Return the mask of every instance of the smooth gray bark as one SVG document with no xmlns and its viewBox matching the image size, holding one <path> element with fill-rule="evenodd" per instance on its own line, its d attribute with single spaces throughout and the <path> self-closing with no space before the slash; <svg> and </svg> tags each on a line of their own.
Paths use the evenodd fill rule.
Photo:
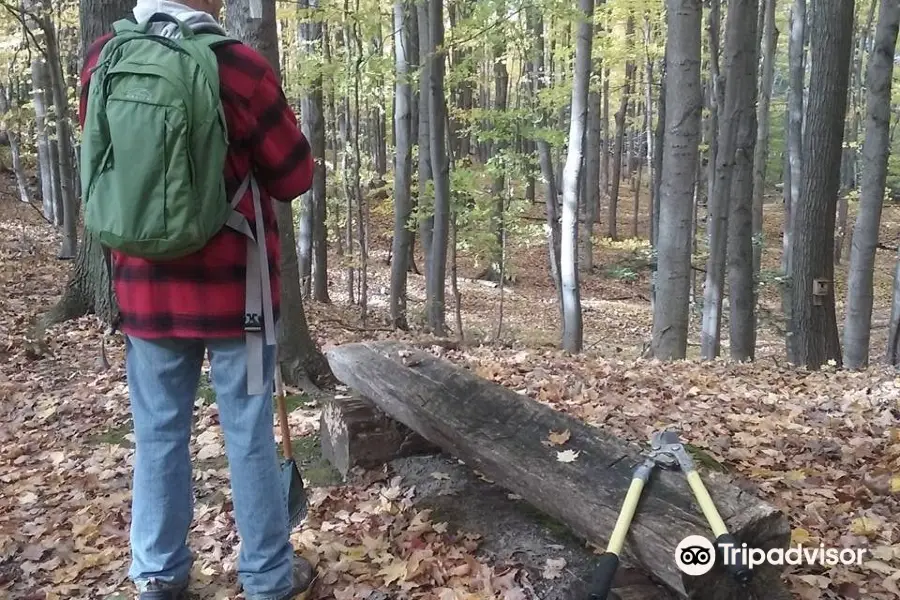
<svg viewBox="0 0 900 600">
<path fill-rule="evenodd" d="M 616 135 L 613 147 L 611 184 L 611 188 L 608 207 L 608 235 L 612 240 L 617 240 L 617 210 L 622 178 L 622 163 L 626 125 L 626 115 L 628 110 L 631 92 L 636 70 L 633 60 L 627 60 L 625 67 L 625 78 L 624 87 L 621 92 L 619 110 L 615 115 Z M 629 52 L 634 31 L 634 15 L 629 13 L 626 24 L 626 46 Z"/>
<path fill-rule="evenodd" d="M 427 279 L 430 270 L 433 229 L 433 201 L 428 192 L 428 182 L 432 180 L 433 174 L 430 144 L 430 73 L 431 65 L 430 22 L 428 12 L 428 0 L 417 0 L 417 18 L 419 61 L 418 134 L 418 208 L 420 215 L 420 242 L 424 256 L 424 272 Z"/>
<path fill-rule="evenodd" d="M 737 91 L 737 126 L 735 138 L 734 168 L 731 186 L 731 195 L 728 242 L 728 268 L 730 309 L 729 314 L 730 336 L 729 342 L 731 358 L 739 361 L 752 360 L 754 356 L 756 330 L 753 255 L 753 202 L 755 146 L 758 132 L 756 115 L 758 57 L 755 41 L 759 0 L 738 0 L 740 20 L 744 28 L 741 50 L 734 56 L 729 68 L 729 80 L 735 79 Z M 726 107 L 730 106 L 726 98 Z"/>
<path fill-rule="evenodd" d="M 701 354 L 704 360 L 712 360 L 720 354 L 721 327 L 729 233 L 732 210 L 751 218 L 752 194 L 752 158 L 755 139 L 756 59 L 755 34 L 758 0 L 729 0 L 725 39 L 725 70 L 727 74 L 718 136 L 713 193 L 708 202 L 709 212 L 707 223 L 710 243 L 704 290 L 701 338 Z M 752 219 L 748 224 L 747 241 L 751 241 Z M 736 224 L 743 238 L 743 220 Z M 732 306 L 740 298 L 731 297 Z M 750 248 L 750 265 L 752 270 L 752 248 Z M 745 286 L 745 282 L 738 281 L 739 288 Z M 740 260 L 744 249 L 738 246 L 741 253 Z"/>
<path fill-rule="evenodd" d="M 788 104 L 789 124 L 786 148 L 789 155 L 790 173 L 790 181 L 785 183 L 790 187 L 790 202 L 785 204 L 784 242 L 785 254 L 783 261 L 786 275 L 792 271 L 793 226 L 794 214 L 798 203 L 803 180 L 803 136 L 805 73 L 805 56 L 806 0 L 794 0 L 791 12 L 789 44 L 789 85 Z M 790 281 L 785 296 L 790 297 Z M 787 301 L 786 306 L 791 306 Z"/>
<path fill-rule="evenodd" d="M 47 101 L 45 93 L 48 86 L 46 68 L 43 58 L 35 57 L 31 62 L 32 78 L 32 90 L 35 115 L 35 127 L 38 165 L 41 188 L 43 214 L 48 221 L 54 222 L 56 201 L 53 183 L 53 164 L 50 159 L 50 145 L 47 122 Z"/>
<path fill-rule="evenodd" d="M 564 319 L 563 312 L 562 287 L 560 279 L 560 257 L 561 237 L 557 198 L 556 178 L 554 173 L 552 154 L 549 142 L 543 136 L 539 136 L 536 140 L 541 173 L 545 186 L 546 226 L 550 272 L 556 292 L 561 319 Z M 534 38 L 534 46 L 532 53 L 534 80 L 532 84 L 532 92 L 531 100 L 533 109 L 538 111 L 541 125 L 548 128 L 550 119 L 549 114 L 537 106 L 536 100 L 539 93 L 545 86 L 548 76 L 545 70 L 544 53 L 544 24 L 539 10 L 531 7 L 527 12 L 528 28 Z"/>
<path fill-rule="evenodd" d="M 449 164 L 446 147 L 444 84 L 445 61 L 443 7 L 442 0 L 428 0 L 428 21 L 430 38 L 428 46 L 430 58 L 429 81 L 429 137 L 434 183 L 434 215 L 429 267 L 426 277 L 426 295 L 428 329 L 438 335 L 445 335 L 445 287 L 449 233 L 450 201 L 449 178 Z"/>
<path fill-rule="evenodd" d="M 16 129 L 7 125 L 3 125 L 0 129 L 0 132 L 6 135 L 10 148 L 12 163 L 12 167 L 17 183 L 20 200 L 27 204 L 31 204 L 30 193 L 28 189 L 27 178 L 21 159 L 20 135 Z M 0 83 L 0 115 L 6 115 L 12 105 L 17 104 L 13 89 L 8 88 Z"/>
<path fill-rule="evenodd" d="M 847 307 L 844 330 L 844 367 L 851 369 L 865 368 L 868 364 L 873 300 L 873 272 L 884 198 L 890 145 L 891 100 L 894 57 L 900 23 L 900 3 L 895 0 L 881 0 L 873 48 L 868 61 L 866 86 L 867 90 L 866 127 L 862 153 L 863 158 L 859 210 L 852 238 L 847 289 Z M 895 342 L 897 323 L 892 322 L 890 341 Z M 893 304 L 900 304 L 900 297 L 894 295 Z"/>
<path fill-rule="evenodd" d="M 299 253 L 301 277 L 305 283 L 304 295 L 309 298 L 310 292 L 316 301 L 326 303 L 330 302 L 328 291 L 327 250 L 327 222 L 325 144 L 323 77 L 319 74 L 306 89 L 301 101 L 302 126 L 309 140 L 315 164 L 312 189 L 303 197 L 303 211 L 301 219 L 301 234 L 309 236 L 309 243 L 301 240 L 299 245 L 304 251 Z M 323 39 L 322 22 L 315 20 L 300 26 L 301 45 L 308 56 L 314 56 L 323 51 Z M 313 10 L 318 10 L 320 0 L 303 0 L 303 4 Z"/>
<path fill-rule="evenodd" d="M 770 133 L 770 109 L 774 78 L 775 55 L 777 50 L 778 31 L 775 24 L 775 13 L 777 0 L 764 0 L 764 9 L 761 14 L 763 24 L 762 41 L 760 51 L 762 62 L 757 108 L 757 138 L 754 155 L 753 210 L 753 224 L 754 246 L 753 268 L 754 276 L 758 276 L 763 245 L 763 204 L 767 173 Z"/>
<path fill-rule="evenodd" d="M 395 0 L 393 8 L 394 52 L 396 75 L 394 109 L 395 154 L 394 177 L 394 228 L 392 250 L 390 305 L 392 325 L 402 329 L 408 328 L 407 311 L 407 275 L 409 263 L 409 247 L 411 243 L 411 234 L 408 223 L 412 205 L 410 194 L 412 159 L 411 120 L 412 91 L 408 50 L 409 38 L 409 4 L 404 0 Z"/>
<path fill-rule="evenodd" d="M 691 228 L 693 195 L 699 151 L 701 118 L 703 104 L 701 74 L 702 0 L 667 0 L 667 24 L 665 83 L 665 131 L 662 152 L 656 297 L 666 300 L 654 302 L 654 312 L 651 349 L 654 356 L 662 360 L 682 359 L 686 356 L 689 319 L 689 304 L 691 261 Z"/>
<path fill-rule="evenodd" d="M 600 123 L 602 110 L 600 92 L 593 88 L 589 93 L 587 119 L 588 119 L 584 166 L 584 224 L 580 242 L 580 253 L 579 268 L 584 272 L 590 273 L 593 269 L 593 229 L 598 213 L 600 198 L 600 167 L 601 133 Z M 599 60 L 595 66 L 600 67 Z"/>
<path fill-rule="evenodd" d="M 59 168 L 60 196 L 63 212 L 63 236 L 59 257 L 66 259 L 75 259 L 77 250 L 78 205 L 75 190 L 75 182 L 76 174 L 74 169 L 72 140 L 66 82 L 61 68 L 59 48 L 55 26 L 49 15 L 49 1 L 44 0 L 45 14 L 38 20 L 46 45 L 49 80 L 55 110 Z"/>
<path fill-rule="evenodd" d="M 579 0 L 579 9 L 582 14 L 578 24 L 575 51 L 575 58 L 567 155 L 563 175 L 563 197 L 560 256 L 563 297 L 563 347 L 567 352 L 578 353 L 583 349 L 583 327 L 577 259 L 578 216 L 579 187 L 585 144 L 588 115 L 588 96 L 591 66 L 594 0 Z"/>
</svg>

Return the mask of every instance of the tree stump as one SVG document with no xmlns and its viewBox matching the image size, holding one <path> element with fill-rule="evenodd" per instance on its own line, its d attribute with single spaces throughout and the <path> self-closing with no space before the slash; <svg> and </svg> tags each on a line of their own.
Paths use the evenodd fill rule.
<svg viewBox="0 0 900 600">
<path fill-rule="evenodd" d="M 350 470 L 355 467 L 372 468 L 380 466 L 396 458 L 415 455 L 440 453 L 441 450 L 401 423 L 389 417 L 371 402 L 360 396 L 337 396 L 323 404 L 320 420 L 320 436 L 323 456 L 346 478 Z"/>
</svg>

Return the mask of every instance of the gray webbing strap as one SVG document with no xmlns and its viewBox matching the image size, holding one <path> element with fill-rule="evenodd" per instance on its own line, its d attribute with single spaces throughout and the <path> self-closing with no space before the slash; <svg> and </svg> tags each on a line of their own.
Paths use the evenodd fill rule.
<svg viewBox="0 0 900 600">
<path fill-rule="evenodd" d="M 263 380 L 263 353 L 265 344 L 272 345 L 276 344 L 271 287 L 267 257 L 267 251 L 260 193 L 257 182 L 250 174 L 241 185 L 231 203 L 232 207 L 236 208 L 248 188 L 252 187 L 256 229 L 255 233 L 244 215 L 235 210 L 229 217 L 226 225 L 247 236 L 246 273 L 245 325 L 245 333 L 248 356 L 248 395 L 259 395 L 267 392 Z"/>
</svg>

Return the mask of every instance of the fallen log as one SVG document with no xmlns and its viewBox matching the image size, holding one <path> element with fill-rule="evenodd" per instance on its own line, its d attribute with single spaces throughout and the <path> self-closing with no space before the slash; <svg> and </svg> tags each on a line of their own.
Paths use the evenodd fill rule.
<svg viewBox="0 0 900 600">
<path fill-rule="evenodd" d="M 394 341 L 346 344 L 325 353 L 335 377 L 374 402 L 381 410 L 550 516 L 566 524 L 578 536 L 604 549 L 644 447 L 622 440 L 424 352 Z M 780 577 L 783 566 L 757 565 L 750 584 L 741 586 L 732 580 L 718 562 L 711 571 L 697 578 L 681 573 L 673 558 L 676 547 L 687 535 L 703 535 L 711 539 L 713 535 L 682 474 L 657 470 L 644 490 L 639 508 L 627 537 L 622 559 L 625 564 L 638 567 L 682 597 L 706 600 L 738 600 L 790 598 Z M 738 488 L 720 474 L 704 473 L 702 477 L 725 523 L 739 542 L 758 549 L 787 548 L 791 530 L 784 515 L 771 505 Z M 563 447 L 550 447 L 544 443 L 551 431 L 570 431 L 570 437 Z M 557 450 L 577 451 L 574 462 L 559 462 Z"/>
<path fill-rule="evenodd" d="M 416 491 L 411 500 L 418 509 L 430 509 L 432 520 L 448 523 L 448 532 L 473 533 L 479 535 L 476 556 L 485 560 L 498 571 L 509 569 L 520 571 L 516 581 L 531 593 L 523 597 L 529 600 L 575 600 L 581 597 L 585 580 L 589 579 L 596 563 L 596 555 L 576 536 L 562 524 L 539 511 L 519 497 L 511 495 L 508 491 L 479 477 L 468 467 L 446 454 L 395 459 L 388 464 L 391 475 L 400 475 L 402 488 L 413 486 Z M 675 600 L 676 596 L 665 587 L 654 583 L 644 573 L 622 567 L 608 600 Z M 563 566 L 554 573 L 545 572 L 554 563 Z M 509 594 L 508 598 L 522 598 L 514 594 Z"/>
<path fill-rule="evenodd" d="M 323 455 L 340 473 L 345 480 L 353 467 L 371 468 L 382 465 L 396 458 L 420 454 L 440 452 L 438 448 L 401 423 L 389 417 L 367 399 L 356 396 L 337 396 L 324 402 L 320 418 L 320 443 Z"/>
</svg>

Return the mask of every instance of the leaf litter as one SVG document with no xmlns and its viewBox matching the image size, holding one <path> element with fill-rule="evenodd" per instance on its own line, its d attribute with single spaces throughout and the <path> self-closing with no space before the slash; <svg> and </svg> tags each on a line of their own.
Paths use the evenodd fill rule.
<svg viewBox="0 0 900 600">
<path fill-rule="evenodd" d="M 741 484 L 785 511 L 792 525 L 792 541 L 812 546 L 867 547 L 870 552 L 862 566 L 788 566 L 784 574 L 795 597 L 888 599 L 900 597 L 900 378 L 885 368 L 852 373 L 827 368 L 811 373 L 762 360 L 750 365 L 625 360 L 618 346 L 638 340 L 647 329 L 646 310 L 627 303 L 589 299 L 595 286 L 608 298 L 606 283 L 585 282 L 585 330 L 612 339 L 575 358 L 546 346 L 547 334 L 525 335 L 539 321 L 547 330 L 557 327 L 553 294 L 539 268 L 520 273 L 527 286 L 507 292 L 507 330 L 518 338 L 482 345 L 462 349 L 418 336 L 352 328 L 357 310 L 343 305 L 306 305 L 313 334 L 322 347 L 363 339 L 391 337 L 417 343 L 431 353 L 471 369 L 483 377 L 628 440 L 643 444 L 655 430 L 671 425 L 712 463 L 723 466 Z M 99 327 L 90 316 L 49 330 L 47 356 L 30 356 L 23 339 L 29 320 L 52 303 L 67 277 L 69 263 L 51 260 L 58 239 L 25 208 L 12 204 L 12 218 L 0 219 L 0 281 L 6 292 L 0 299 L 0 487 L 0 589 L 22 599 L 101 597 L 132 592 L 127 578 L 132 442 L 120 343 L 112 343 L 112 369 L 102 373 L 97 368 Z M 291 536 L 296 549 L 317 566 L 318 578 L 313 598 L 363 599 L 379 589 L 392 597 L 455 600 L 534 598 L 529 583 L 514 566 L 487 564 L 477 557 L 478 535 L 457 531 L 414 506 L 415 490 L 385 475 L 364 486 L 339 486 L 312 489 L 309 520 Z M 189 542 L 197 554 L 192 589 L 199 598 L 238 598 L 235 571 L 238 544 L 215 406 L 199 402 L 191 447 L 196 491 L 195 516 Z M 464 281 L 467 329 L 477 332 L 495 321 L 497 290 Z M 296 410 L 290 420 L 304 433 L 316 432 L 315 411 Z M 568 432 L 547 432 L 544 444 L 568 459 Z M 410 307 L 424 297 L 421 277 L 410 275 Z M 373 293 L 369 314 L 384 322 L 384 301 Z M 372 267 L 372 290 L 385 289 L 386 271 Z M 553 578 L 565 565 L 548 558 L 542 576 Z M 543 264 L 541 247 L 522 262 Z"/>
</svg>

